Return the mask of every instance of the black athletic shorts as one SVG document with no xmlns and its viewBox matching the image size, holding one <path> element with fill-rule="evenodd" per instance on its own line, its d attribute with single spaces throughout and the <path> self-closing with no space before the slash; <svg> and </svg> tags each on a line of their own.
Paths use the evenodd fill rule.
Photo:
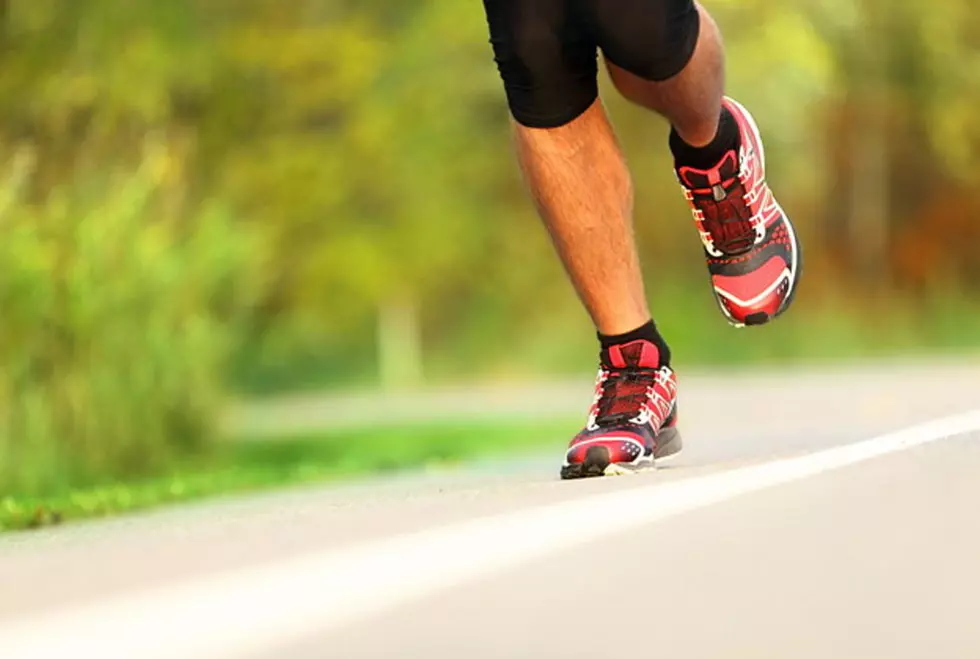
<svg viewBox="0 0 980 659">
<path fill-rule="evenodd" d="M 600 49 L 608 61 L 642 78 L 657 82 L 671 78 L 684 68 L 693 54 L 701 25 L 694 0 L 484 0 L 494 57 L 504 84 L 512 114 L 518 122 L 531 127 L 555 127 L 567 123 L 585 111 L 597 98 L 597 53 Z"/>
</svg>

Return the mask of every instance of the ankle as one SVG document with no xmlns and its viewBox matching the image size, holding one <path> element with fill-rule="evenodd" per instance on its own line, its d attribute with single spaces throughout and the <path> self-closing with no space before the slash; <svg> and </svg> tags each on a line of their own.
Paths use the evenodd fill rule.
<svg viewBox="0 0 980 659">
<path fill-rule="evenodd" d="M 724 157 L 725 153 L 737 147 L 739 139 L 739 130 L 737 121 L 727 108 L 723 107 L 711 137 L 706 141 L 697 140 L 686 133 L 683 137 L 676 127 L 672 127 L 669 139 L 669 145 L 677 166 L 685 166 L 704 170 L 712 168 Z"/>
<path fill-rule="evenodd" d="M 718 134 L 721 122 L 721 114 L 703 118 L 695 123 L 671 123 L 671 137 L 684 146 L 695 149 L 700 149 L 710 145 Z"/>
</svg>

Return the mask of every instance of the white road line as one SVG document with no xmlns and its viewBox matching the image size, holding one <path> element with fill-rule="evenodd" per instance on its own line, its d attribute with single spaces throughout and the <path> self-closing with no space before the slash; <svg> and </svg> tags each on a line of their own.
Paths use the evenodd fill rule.
<svg viewBox="0 0 980 659">
<path fill-rule="evenodd" d="M 67 656 L 90 656 L 111 659 L 229 659 L 271 649 L 310 633 L 321 633 L 459 583 L 498 572 L 534 558 L 746 494 L 980 429 L 980 409 L 850 445 L 697 478 L 607 493 L 395 537 L 343 550 L 315 554 L 262 568 L 239 571 L 153 591 L 113 599 L 10 623 L 0 629 L 0 654 L 6 659 L 62 659 Z"/>
</svg>

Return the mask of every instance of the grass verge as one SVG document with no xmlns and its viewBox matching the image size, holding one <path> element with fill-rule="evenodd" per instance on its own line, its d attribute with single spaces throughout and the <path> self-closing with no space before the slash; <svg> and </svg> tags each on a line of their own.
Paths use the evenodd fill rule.
<svg viewBox="0 0 980 659">
<path fill-rule="evenodd" d="M 471 459 L 550 445 L 562 446 L 565 438 L 574 433 L 580 420 L 555 421 L 425 425 L 387 429 L 381 428 L 227 443 L 207 458 L 189 461 L 165 476 L 128 482 L 110 482 L 34 497 L 8 496 L 0 500 L 0 532 L 36 528 L 80 519 L 102 517 L 155 508 L 164 505 L 235 493 L 255 492 L 278 487 L 341 479 L 346 477 L 438 465 L 448 465 Z"/>
</svg>

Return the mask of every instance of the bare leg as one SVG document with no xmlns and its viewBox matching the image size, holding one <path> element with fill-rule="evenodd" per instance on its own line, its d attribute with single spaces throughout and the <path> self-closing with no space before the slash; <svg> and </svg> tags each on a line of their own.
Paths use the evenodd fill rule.
<svg viewBox="0 0 980 659">
<path fill-rule="evenodd" d="M 514 123 L 518 159 L 535 202 L 575 288 L 599 332 L 608 335 L 621 334 L 635 329 L 650 320 L 632 226 L 633 191 L 629 171 L 601 102 L 597 100 L 583 115 L 562 127 L 538 130 Z"/>
<path fill-rule="evenodd" d="M 703 6 L 698 5 L 700 20 L 700 30 L 696 49 L 690 62 L 679 74 L 663 82 L 652 82 L 639 77 L 607 61 L 607 65 L 612 81 L 623 96 L 632 102 L 657 112 L 666 118 L 685 142 L 693 147 L 701 147 L 711 142 L 717 133 L 724 87 L 724 51 L 721 36 L 716 24 Z"/>
<path fill-rule="evenodd" d="M 600 333 L 610 336 L 631 331 L 650 320 L 632 226 L 633 189 L 629 171 L 601 102 L 597 100 L 584 114 L 562 127 L 538 130 L 514 123 L 518 158 L 535 203 L 578 294 Z M 695 148 L 710 143 L 717 133 L 724 83 L 723 49 L 718 28 L 704 9 L 698 6 L 701 24 L 697 46 L 691 60 L 682 72 L 665 82 L 650 82 L 608 63 L 613 82 L 625 97 L 666 117 L 683 140 Z"/>
</svg>

